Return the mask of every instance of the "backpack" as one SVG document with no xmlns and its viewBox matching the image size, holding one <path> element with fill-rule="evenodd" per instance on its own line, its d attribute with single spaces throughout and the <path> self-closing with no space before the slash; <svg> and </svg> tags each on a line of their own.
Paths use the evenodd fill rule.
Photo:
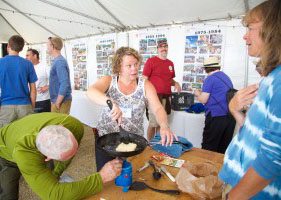
<svg viewBox="0 0 281 200">
<path fill-rule="evenodd" d="M 213 75 L 222 81 L 229 89 L 226 94 L 227 104 L 228 107 L 231 100 L 234 96 L 238 90 L 230 87 L 231 86 L 228 86 L 226 82 L 222 79 L 219 77 L 215 75 Z M 233 117 L 228 108 L 228 112 L 227 112 L 229 116 Z M 220 108 L 223 108 L 223 110 L 225 110 L 217 100 L 214 98 L 217 103 L 218 104 L 222 107 Z"/>
<path fill-rule="evenodd" d="M 230 88 L 227 92 L 226 97 L 227 95 L 227 103 L 229 106 L 229 104 L 231 100 L 234 96 L 238 90 L 233 88 Z"/>
<path fill-rule="evenodd" d="M 171 108 L 176 111 L 184 111 L 192 105 L 194 104 L 194 94 L 189 93 L 185 92 L 181 92 L 180 94 L 176 93 L 172 93 L 171 98 Z"/>
</svg>

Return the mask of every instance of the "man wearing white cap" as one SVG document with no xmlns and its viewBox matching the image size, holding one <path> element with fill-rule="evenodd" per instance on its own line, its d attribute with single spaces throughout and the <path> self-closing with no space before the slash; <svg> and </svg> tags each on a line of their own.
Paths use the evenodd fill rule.
<svg viewBox="0 0 281 200">
<path fill-rule="evenodd" d="M 104 166 L 99 172 L 86 177 L 80 181 L 59 183 L 60 176 L 70 163 L 72 158 L 76 153 L 80 142 L 83 136 L 84 130 L 82 123 L 73 117 L 64 114 L 56 113 L 50 113 L 46 112 L 27 116 L 21 119 L 7 125 L 0 129 L 0 200 L 13 199 L 18 199 L 18 187 L 21 174 L 32 190 L 42 199 L 47 200 L 63 199 L 67 200 L 74 199 L 82 199 L 101 191 L 104 183 L 114 180 L 121 173 L 122 165 L 122 161 L 116 159 L 108 162 Z M 53 171 L 46 167 L 46 163 L 51 160 L 57 160 L 56 164 Z"/>
<path fill-rule="evenodd" d="M 209 57 L 204 60 L 204 69 L 208 76 L 205 80 L 203 84 L 202 92 L 198 90 L 195 91 L 195 96 L 198 100 L 200 102 L 204 104 L 206 109 L 205 116 L 205 125 L 203 135 L 202 148 L 204 149 L 221 153 L 225 153 L 225 151 L 232 139 L 235 126 L 235 121 L 233 117 L 229 115 L 229 113 L 226 95 L 228 90 L 233 88 L 233 85 L 230 79 L 224 72 L 220 71 L 221 66 L 217 57 Z"/>
</svg>

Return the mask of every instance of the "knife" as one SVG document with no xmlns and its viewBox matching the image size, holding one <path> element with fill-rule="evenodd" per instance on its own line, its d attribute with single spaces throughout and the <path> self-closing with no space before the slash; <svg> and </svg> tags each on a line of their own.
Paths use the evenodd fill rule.
<svg viewBox="0 0 281 200">
<path fill-rule="evenodd" d="M 169 173 L 171 172 L 167 172 L 169 171 L 164 167 L 162 165 L 160 169 L 169 177 L 172 182 L 175 182 L 175 178 Z"/>
</svg>

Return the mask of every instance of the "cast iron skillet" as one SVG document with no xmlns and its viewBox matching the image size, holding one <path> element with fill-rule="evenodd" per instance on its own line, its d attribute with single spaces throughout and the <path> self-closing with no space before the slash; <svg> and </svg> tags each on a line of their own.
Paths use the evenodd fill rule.
<svg viewBox="0 0 281 200">
<path fill-rule="evenodd" d="M 132 133 L 128 133 L 129 142 L 134 143 L 137 145 L 135 151 L 127 152 L 118 152 L 115 150 L 119 144 L 123 142 L 125 143 L 123 140 L 128 138 L 124 138 L 120 133 L 121 132 L 113 132 L 115 133 L 110 133 L 97 138 L 97 148 L 103 151 L 109 155 L 113 157 L 128 157 L 136 155 L 141 153 L 149 144 L 147 140 L 143 137 L 139 135 Z M 109 99 L 110 102 L 107 102 L 112 105 L 112 103 Z"/>
<path fill-rule="evenodd" d="M 118 152 L 115 150 L 119 144 L 123 142 L 119 132 L 115 132 L 113 133 L 107 134 L 102 136 L 98 138 L 97 143 L 97 148 L 105 152 L 109 155 L 113 157 L 128 157 L 133 156 L 139 154 L 145 149 L 148 144 L 147 140 L 143 137 L 139 135 L 131 133 L 129 135 L 129 142 L 131 142 L 137 144 L 135 151 L 127 152 Z"/>
</svg>

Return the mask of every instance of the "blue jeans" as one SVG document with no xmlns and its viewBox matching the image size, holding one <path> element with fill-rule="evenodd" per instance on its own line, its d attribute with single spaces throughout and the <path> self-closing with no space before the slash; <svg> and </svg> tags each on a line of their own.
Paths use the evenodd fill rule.
<svg viewBox="0 0 281 200">
<path fill-rule="evenodd" d="M 47 112 L 51 112 L 51 102 L 49 98 L 48 100 L 40 101 L 36 102 L 35 107 L 35 111 L 36 113 Z"/>
</svg>

